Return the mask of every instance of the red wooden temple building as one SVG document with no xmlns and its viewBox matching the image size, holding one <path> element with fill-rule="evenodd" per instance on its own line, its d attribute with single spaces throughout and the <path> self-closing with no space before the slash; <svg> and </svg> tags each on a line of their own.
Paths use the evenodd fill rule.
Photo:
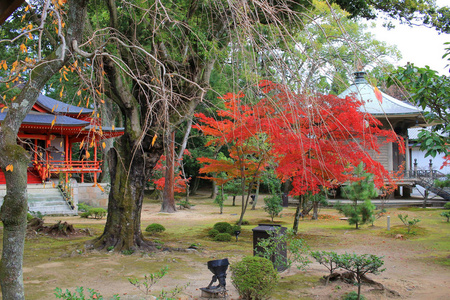
<svg viewBox="0 0 450 300">
<path fill-rule="evenodd" d="M 123 128 L 105 127 L 101 126 L 94 110 L 64 103 L 40 94 L 32 110 L 23 121 L 18 134 L 18 143 L 30 152 L 30 164 L 28 170 L 28 183 L 42 183 L 50 179 L 64 175 L 67 182 L 70 174 L 78 174 L 83 183 L 86 174 L 91 174 L 93 181 L 97 184 L 97 177 L 101 170 L 101 162 L 98 158 L 98 148 L 102 144 L 101 140 L 116 137 L 123 134 Z M 5 183 L 3 172 L 0 172 L 0 185 Z M 4 119 L 7 110 L 0 112 L 0 122 Z M 73 146 L 77 142 L 77 148 Z"/>
</svg>

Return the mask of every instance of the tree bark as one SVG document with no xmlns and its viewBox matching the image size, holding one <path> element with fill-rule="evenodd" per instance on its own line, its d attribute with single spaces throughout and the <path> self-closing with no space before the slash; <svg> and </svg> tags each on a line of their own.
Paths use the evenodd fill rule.
<svg viewBox="0 0 450 300">
<path fill-rule="evenodd" d="M 313 215 L 312 219 L 315 220 L 319 219 L 318 218 L 318 213 L 319 203 L 318 201 L 314 201 L 313 204 Z"/>
<path fill-rule="evenodd" d="M 161 212 L 173 213 L 176 212 L 176 208 L 174 196 L 174 174 L 175 170 L 174 165 L 175 164 L 174 159 L 174 145 L 175 131 L 167 134 L 166 141 L 165 146 L 166 144 L 166 162 L 165 179 L 165 183 L 163 193 L 163 199 L 161 208 Z"/>
<path fill-rule="evenodd" d="M 3 299 L 24 299 L 23 270 L 22 271 L 24 245 L 26 228 L 27 202 L 27 196 L 26 192 L 27 186 L 27 166 L 29 159 L 27 152 L 21 147 L 16 144 L 15 136 L 8 141 L 4 140 L 0 149 L 0 154 L 14 166 L 13 172 L 5 171 L 5 175 L 7 187 L 7 193 L 4 199 L 1 211 L 1 219 L 3 223 L 3 244 L 0 277 Z M 3 141 L 3 134 L 0 135 Z M 5 169 L 2 163 L 3 171 Z"/>
<path fill-rule="evenodd" d="M 109 169 L 107 157 L 108 152 L 113 148 L 115 138 L 109 138 L 111 139 L 106 139 L 102 141 L 106 147 L 101 147 L 102 154 L 102 158 L 103 162 L 101 166 L 102 171 L 99 175 L 98 181 L 104 183 L 110 183 L 110 178 Z M 114 104 L 110 99 L 98 107 L 102 111 L 101 115 L 102 117 L 101 120 L 103 126 L 111 127 L 115 123 L 114 112 Z"/>
<path fill-rule="evenodd" d="M 299 200 L 299 204 L 297 206 L 294 218 L 293 229 L 293 233 L 296 234 L 297 234 L 298 230 L 299 221 L 301 214 L 301 204 Z"/>
<path fill-rule="evenodd" d="M 259 195 L 260 186 L 261 180 L 258 180 L 257 183 L 257 185 L 255 193 L 255 197 L 253 201 L 251 210 L 255 210 L 256 208 L 256 206 Z M 272 221 L 273 223 L 273 220 Z"/>
<path fill-rule="evenodd" d="M 215 199 L 218 193 L 218 187 L 215 181 L 213 179 L 212 184 L 212 191 L 210 197 L 211 199 Z M 212 176 L 215 177 L 216 175 L 216 173 L 213 173 Z"/>
<path fill-rule="evenodd" d="M 125 133 L 116 143 L 116 150 L 110 151 L 111 189 L 109 198 L 107 222 L 102 236 L 94 241 L 94 247 L 102 249 L 113 246 L 116 251 L 123 249 L 152 248 L 150 244 L 143 239 L 140 227 L 140 220 L 145 183 L 150 179 L 153 168 L 165 149 L 161 137 L 165 128 L 174 128 L 193 115 L 194 110 L 205 94 L 215 60 L 214 56 L 206 57 L 200 54 L 196 48 L 197 40 L 191 43 L 188 22 L 195 12 L 198 16 L 198 10 L 187 9 L 183 18 L 183 26 L 177 27 L 180 23 L 176 20 L 166 20 L 161 24 L 156 21 L 160 13 L 144 1 L 141 7 L 134 3 L 124 3 L 120 1 L 108 0 L 106 4 L 109 12 L 110 26 L 110 38 L 118 50 L 114 55 L 102 54 L 102 60 L 96 66 L 101 70 L 95 74 L 104 74 L 104 90 L 108 97 L 117 103 L 123 117 Z M 229 22 L 217 13 L 218 22 L 208 28 L 214 39 L 221 38 L 221 47 L 226 48 L 228 36 L 222 36 L 222 31 Z M 169 33 L 175 26 L 184 37 L 178 41 L 162 39 L 159 35 Z M 120 15 L 124 6 L 131 11 Z M 184 57 L 182 61 L 178 60 L 181 52 Z M 136 18 L 128 17 L 135 12 Z M 152 26 L 153 22 L 158 23 L 156 28 Z M 194 181 L 193 193 L 196 187 L 196 181 Z"/>
<path fill-rule="evenodd" d="M 3 299 L 25 299 L 25 294 L 23 282 L 23 255 L 26 227 L 26 219 L 28 206 L 27 199 L 27 168 L 30 158 L 25 149 L 17 145 L 17 134 L 24 118 L 30 111 L 37 99 L 46 82 L 68 62 L 70 57 L 66 50 L 59 47 L 39 65 L 31 70 L 28 81 L 9 109 L 7 114 L 1 125 L 0 136 L 0 166 L 5 173 L 6 185 L 6 194 L 1 208 L 0 217 L 3 224 L 3 246 L 0 275 L 0 281 Z M 72 41 L 81 38 L 86 10 L 87 1 L 70 0 L 68 4 L 69 9 L 67 13 L 68 19 L 68 27 L 65 45 L 71 49 Z M 13 170 L 5 171 L 8 165 L 12 166 Z"/>
<path fill-rule="evenodd" d="M 153 244 L 143 238 L 141 230 L 141 213 L 145 187 L 149 174 L 156 164 L 163 151 L 162 148 L 155 148 L 150 153 L 146 153 L 139 151 L 132 153 L 131 149 L 133 148 L 127 134 L 118 139 L 115 149 L 111 150 L 108 155 L 111 179 L 111 190 L 109 196 L 107 220 L 103 234 L 98 238 L 94 240 L 93 245 L 96 249 L 106 249 L 113 246 L 115 251 L 144 249 L 145 250 L 154 250 Z"/>
</svg>

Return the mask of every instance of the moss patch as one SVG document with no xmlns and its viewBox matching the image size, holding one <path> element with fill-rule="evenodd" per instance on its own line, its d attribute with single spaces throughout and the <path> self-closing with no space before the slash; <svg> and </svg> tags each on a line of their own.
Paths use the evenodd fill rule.
<svg viewBox="0 0 450 300">
<path fill-rule="evenodd" d="M 298 292 L 315 286 L 320 285 L 320 277 L 316 276 L 309 276 L 301 273 L 290 276 L 286 276 L 281 278 L 279 283 L 272 296 L 273 299 L 287 299 L 291 300 L 300 299 L 314 299 L 314 297 L 308 293 L 304 292 Z"/>
</svg>

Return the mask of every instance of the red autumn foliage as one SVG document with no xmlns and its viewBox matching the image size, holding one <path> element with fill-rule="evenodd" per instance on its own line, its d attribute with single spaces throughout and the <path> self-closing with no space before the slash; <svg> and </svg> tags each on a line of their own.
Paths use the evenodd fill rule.
<svg viewBox="0 0 450 300">
<path fill-rule="evenodd" d="M 165 167 L 166 156 L 162 155 L 158 161 L 154 169 L 153 177 L 158 177 L 152 180 L 155 185 L 156 189 L 161 191 L 164 190 L 165 184 L 165 177 L 162 175 L 165 174 L 165 170 L 166 166 Z M 174 193 L 182 193 L 186 192 L 186 188 L 188 181 L 189 183 L 190 178 L 186 179 L 182 177 L 182 173 L 180 170 L 174 178 Z M 174 166 L 180 166 L 180 162 L 176 161 Z M 185 155 L 190 155 L 190 153 L 185 149 Z"/>
<path fill-rule="evenodd" d="M 262 132 L 258 130 L 255 126 L 263 116 L 258 115 L 251 111 L 252 107 L 245 105 L 240 105 L 240 98 L 244 97 L 243 93 L 236 94 L 229 93 L 220 98 L 225 100 L 225 105 L 226 109 L 217 111 L 218 116 L 223 120 L 218 120 L 208 117 L 201 113 L 195 115 L 200 122 L 193 127 L 212 137 L 205 146 L 213 145 L 218 146 L 228 145 L 228 150 L 230 159 L 215 159 L 203 157 L 197 159 L 204 166 L 200 169 L 200 173 L 218 173 L 223 172 L 227 174 L 227 178 L 214 177 L 202 177 L 209 179 L 214 180 L 219 184 L 223 184 L 236 178 L 241 178 L 248 184 L 258 178 L 265 169 L 270 158 L 268 149 L 265 145 L 265 141 L 266 137 L 261 135 Z"/>
<path fill-rule="evenodd" d="M 385 186 L 385 180 L 392 183 L 392 179 L 381 163 L 369 156 L 368 151 L 379 153 L 380 144 L 395 141 L 404 152 L 402 139 L 391 130 L 383 130 L 379 121 L 372 116 L 360 110 L 362 103 L 351 97 L 342 99 L 332 95 L 305 95 L 292 93 L 286 86 L 267 81 L 261 81 L 259 87 L 265 96 L 256 104 L 242 104 L 243 93 L 237 95 L 229 93 L 224 96 L 226 109 L 218 111 L 219 120 L 207 117 L 203 114 L 195 114 L 200 123 L 194 127 L 213 138 L 207 143 L 218 145 L 232 144 L 230 155 L 236 162 L 240 154 L 263 155 L 276 162 L 275 172 L 283 180 L 292 180 L 292 195 L 302 195 L 308 192 L 317 193 L 324 187 L 331 187 L 349 180 L 359 180 L 352 175 L 353 166 L 363 162 L 367 172 L 372 173 L 377 187 Z M 267 166 L 264 160 L 256 160 L 260 163 L 255 167 L 255 160 L 247 161 L 243 158 L 238 165 L 229 161 L 201 158 L 198 160 L 206 165 L 199 171 L 206 173 L 225 171 L 233 176 L 238 176 L 241 169 L 258 170 Z M 256 147 L 252 150 L 251 145 L 264 145 L 264 152 Z M 260 143 L 248 143 L 250 139 L 262 141 Z M 233 149 L 243 149 L 240 153 Z"/>
</svg>

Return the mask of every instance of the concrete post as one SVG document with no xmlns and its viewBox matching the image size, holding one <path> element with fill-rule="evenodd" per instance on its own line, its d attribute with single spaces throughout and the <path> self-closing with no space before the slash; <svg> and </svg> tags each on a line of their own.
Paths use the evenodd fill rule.
<svg viewBox="0 0 450 300">
<path fill-rule="evenodd" d="M 416 177 L 417 176 L 417 172 L 418 166 L 417 159 L 414 159 L 414 176 L 412 177 Z"/>
<path fill-rule="evenodd" d="M 390 216 L 387 216 L 387 230 L 390 231 Z"/>
<path fill-rule="evenodd" d="M 429 162 L 429 168 L 430 174 L 430 178 L 433 178 L 433 166 L 432 159 L 430 159 Z"/>
</svg>

